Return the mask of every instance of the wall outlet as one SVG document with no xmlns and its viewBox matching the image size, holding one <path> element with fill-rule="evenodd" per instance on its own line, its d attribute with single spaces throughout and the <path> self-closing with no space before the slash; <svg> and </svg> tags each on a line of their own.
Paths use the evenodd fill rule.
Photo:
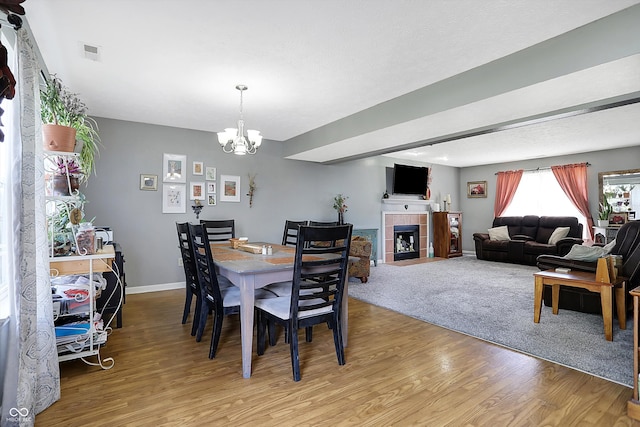
<svg viewBox="0 0 640 427">
<path fill-rule="evenodd" d="M 178 266 L 183 266 L 183 261 L 182 257 L 179 257 L 178 260 Z"/>
</svg>

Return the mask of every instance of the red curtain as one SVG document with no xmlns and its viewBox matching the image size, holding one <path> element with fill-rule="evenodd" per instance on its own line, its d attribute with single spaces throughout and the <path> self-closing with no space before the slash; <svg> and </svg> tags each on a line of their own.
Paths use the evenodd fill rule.
<svg viewBox="0 0 640 427">
<path fill-rule="evenodd" d="M 586 217 L 588 232 L 591 239 L 594 239 L 593 228 L 594 223 L 589 209 L 587 185 L 587 163 L 581 163 L 579 164 L 574 164 L 558 166 L 552 166 L 551 169 L 559 184 L 567 196 L 580 212 Z"/>
<path fill-rule="evenodd" d="M 504 212 L 511 202 L 514 196 L 520 181 L 523 174 L 523 170 L 513 170 L 515 171 L 497 172 L 496 194 L 494 204 L 494 217 L 499 217 Z"/>
</svg>

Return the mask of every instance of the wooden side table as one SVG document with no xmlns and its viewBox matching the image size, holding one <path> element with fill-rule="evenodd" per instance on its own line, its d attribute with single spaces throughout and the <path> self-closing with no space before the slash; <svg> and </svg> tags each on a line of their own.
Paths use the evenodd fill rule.
<svg viewBox="0 0 640 427">
<path fill-rule="evenodd" d="M 617 313 L 620 329 L 626 329 L 626 308 L 624 302 L 626 287 L 626 278 L 608 274 L 607 259 L 602 258 L 598 263 L 598 269 L 596 273 L 577 271 L 571 271 L 567 273 L 562 273 L 550 270 L 534 273 L 535 286 L 534 293 L 534 322 L 539 324 L 542 304 L 542 298 L 544 285 L 550 285 L 552 289 L 552 314 L 558 314 L 559 289 L 563 285 L 586 289 L 600 294 L 605 336 L 606 340 L 612 341 L 613 337 L 612 318 L 612 294 L 615 289 Z"/>
</svg>

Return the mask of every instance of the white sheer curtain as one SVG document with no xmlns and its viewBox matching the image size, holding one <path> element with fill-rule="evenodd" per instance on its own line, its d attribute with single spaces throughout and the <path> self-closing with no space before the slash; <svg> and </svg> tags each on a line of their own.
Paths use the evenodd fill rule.
<svg viewBox="0 0 640 427">
<path fill-rule="evenodd" d="M 8 195 L 10 205 L 13 254 L 13 277 L 9 280 L 13 296 L 11 307 L 12 331 L 2 406 L 2 426 L 29 426 L 34 424 L 36 415 L 60 398 L 60 379 L 56 347 L 48 264 L 45 212 L 44 174 L 42 160 L 42 147 L 39 88 L 39 68 L 33 44 L 25 28 L 17 31 L 17 50 L 18 63 L 14 73 L 17 81 L 16 96 L 12 101 L 15 120 L 10 125 L 14 131 L 4 143 L 9 144 L 12 167 Z"/>
<path fill-rule="evenodd" d="M 504 216 L 520 216 L 529 215 L 552 216 L 575 216 L 579 222 L 583 224 L 583 238 L 589 239 L 589 230 L 586 219 L 582 213 L 576 208 L 563 191 L 553 173 L 550 169 L 543 169 L 534 171 L 525 171 L 510 205 L 505 210 L 502 214 Z"/>
</svg>

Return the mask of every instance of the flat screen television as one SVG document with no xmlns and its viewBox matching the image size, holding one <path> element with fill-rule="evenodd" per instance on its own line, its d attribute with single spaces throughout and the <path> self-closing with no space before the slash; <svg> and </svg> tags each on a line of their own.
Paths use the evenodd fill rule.
<svg viewBox="0 0 640 427">
<path fill-rule="evenodd" d="M 394 164 L 393 183 L 393 194 L 421 195 L 425 195 L 427 191 L 428 168 L 424 167 Z"/>
</svg>

